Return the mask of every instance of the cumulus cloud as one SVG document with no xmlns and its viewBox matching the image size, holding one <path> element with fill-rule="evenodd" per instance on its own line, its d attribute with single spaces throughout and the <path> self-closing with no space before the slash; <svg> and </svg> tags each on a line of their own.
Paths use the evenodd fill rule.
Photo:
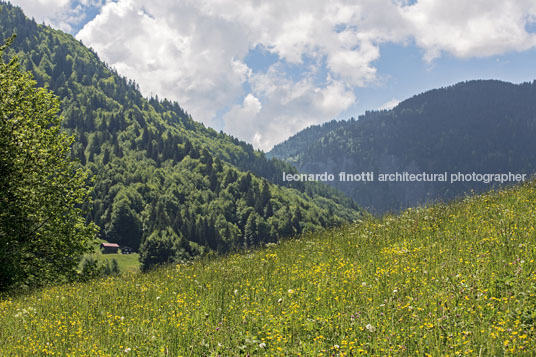
<svg viewBox="0 0 536 357">
<path fill-rule="evenodd" d="M 425 59 L 429 61 L 441 56 L 442 52 L 447 52 L 459 58 L 482 57 L 501 54 L 511 51 L 523 51 L 536 46 L 536 34 L 527 32 L 526 25 L 536 20 L 536 3 L 532 0 L 505 1 L 501 0 L 451 0 L 447 2 L 439 0 L 420 0 L 414 5 L 402 8 L 402 16 L 412 27 L 411 33 L 414 37 L 418 45 L 426 50 Z"/>
<path fill-rule="evenodd" d="M 38 22 L 42 22 L 69 33 L 72 33 L 75 28 L 86 20 L 86 16 L 88 8 L 100 8 L 107 0 L 18 0 L 11 0 L 11 3 L 22 8 L 27 16 L 35 18 Z"/>
<path fill-rule="evenodd" d="M 130 0 L 120 1 L 107 4 L 98 16 L 78 33 L 77 37 L 94 48 L 106 61 L 116 67 L 121 74 L 137 81 L 145 95 L 157 95 L 177 100 L 198 120 L 211 124 L 216 112 L 227 106 L 243 94 L 242 85 L 246 78 L 248 69 L 241 60 L 248 53 L 248 42 L 247 35 L 240 25 L 227 21 L 216 15 L 207 15 L 197 3 L 166 1 L 158 0 L 149 2 Z"/>
<path fill-rule="evenodd" d="M 256 117 L 262 109 L 262 105 L 258 98 L 251 94 L 248 94 L 244 99 L 242 105 L 234 105 L 225 115 L 224 119 L 227 129 L 235 135 L 239 137 L 253 137 L 255 140 L 260 141 L 261 137 L 256 126 L 257 119 Z"/>
<path fill-rule="evenodd" d="M 254 74 L 248 79 L 253 91 L 259 98 L 248 95 L 242 104 L 233 106 L 231 110 L 224 115 L 225 128 L 240 137 L 249 138 L 253 146 L 261 148 L 270 148 L 300 130 L 308 126 L 322 123 L 327 118 L 332 118 L 355 102 L 355 96 L 351 88 L 341 82 L 333 80 L 325 86 L 315 86 L 311 77 L 307 77 L 297 81 L 290 80 L 284 73 L 272 68 L 266 73 Z"/>
<path fill-rule="evenodd" d="M 77 38 L 95 49 L 103 59 L 124 75 L 137 81 L 145 96 L 156 95 L 176 100 L 196 119 L 248 141 L 258 148 L 266 149 L 307 126 L 332 119 L 352 106 L 357 100 L 354 90 L 358 87 L 382 85 L 374 62 L 381 57 L 381 45 L 386 43 L 411 44 L 422 48 L 424 61 L 431 61 L 446 53 L 460 58 L 483 57 L 514 51 L 521 51 L 536 47 L 536 34 L 527 31 L 527 26 L 536 21 L 536 3 L 532 0 L 450 0 L 336 0 L 332 1 L 310 0 L 283 1 L 235 0 L 200 1 L 190 0 L 118 0 L 104 4 L 100 13 L 78 33 Z M 77 8 L 68 0 L 18 0 L 28 12 L 42 12 L 41 16 L 52 18 L 68 8 Z M 247 57 L 251 50 L 261 47 L 277 60 L 267 68 L 260 70 L 248 65 Z M 384 105 L 394 105 L 395 99 Z"/>
<path fill-rule="evenodd" d="M 137 81 L 145 95 L 155 94 L 177 100 L 198 120 L 212 126 L 217 126 L 218 113 L 222 113 L 223 129 L 230 133 L 251 142 L 257 147 L 266 149 L 296 131 L 331 118 L 351 106 L 356 99 L 352 87 L 368 85 L 376 80 L 376 69 L 370 64 L 379 57 L 379 44 L 390 39 L 395 40 L 399 34 L 389 30 L 385 21 L 377 28 L 373 22 L 363 21 L 361 29 L 357 26 L 364 14 L 381 5 L 389 6 L 397 21 L 403 21 L 395 5 L 388 0 L 362 2 L 364 4 L 338 3 L 334 4 L 318 1 L 269 2 L 226 0 L 208 2 L 160 0 L 146 2 L 139 0 L 120 0 L 104 6 L 100 14 L 80 31 L 76 37 L 95 49 L 103 59 L 117 68 L 120 73 Z M 250 50 L 259 45 L 277 57 L 277 62 L 265 72 L 257 73 L 246 65 L 245 58 Z M 306 65 L 299 73 L 291 79 L 292 68 Z"/>
</svg>

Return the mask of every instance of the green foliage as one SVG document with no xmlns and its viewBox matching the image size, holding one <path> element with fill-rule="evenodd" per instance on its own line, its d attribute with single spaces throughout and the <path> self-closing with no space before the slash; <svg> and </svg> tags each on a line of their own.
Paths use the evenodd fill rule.
<svg viewBox="0 0 536 357">
<path fill-rule="evenodd" d="M 95 278 L 101 276 L 102 270 L 98 263 L 98 260 L 91 256 L 87 256 L 82 259 L 81 266 L 82 266 L 81 271 L 81 279 L 79 280 L 87 280 Z"/>
<path fill-rule="evenodd" d="M 82 259 L 81 266 L 81 270 L 79 280 L 84 281 L 101 277 L 107 276 L 111 276 L 120 274 L 120 269 L 118 261 L 114 257 L 111 262 L 107 259 L 104 259 L 100 264 L 98 259 L 91 255 L 87 255 Z"/>
<path fill-rule="evenodd" d="M 0 36 L 18 35 L 7 57 L 18 55 L 24 68 L 32 72 L 40 85 L 50 88 L 60 96 L 65 129 L 77 137 L 71 152 L 90 172 L 93 182 L 92 203 L 87 205 L 88 219 L 100 226 L 100 238 L 139 250 L 146 262 L 143 268 L 173 260 L 183 254 L 179 252 L 165 253 L 169 245 L 152 243 L 171 231 L 185 247 L 191 247 L 193 255 L 211 251 L 227 252 L 275 241 L 296 232 L 295 227 L 307 226 L 311 229 L 333 226 L 358 218 L 360 214 L 355 204 L 341 193 L 325 185 L 290 182 L 282 183 L 282 172 L 296 172 L 294 168 L 278 160 L 269 160 L 250 145 L 197 123 L 176 103 L 156 98 L 143 99 L 136 84 L 120 76 L 100 61 L 96 54 L 68 35 L 26 19 L 20 10 L 8 4 L 0 3 Z M 300 224 L 290 224 L 291 214 L 299 207 L 302 213 Z M 254 212 L 255 230 L 244 234 L 250 213 Z M 163 254 L 143 254 L 148 248 L 161 247 Z"/>
<path fill-rule="evenodd" d="M 493 80 L 463 82 L 446 88 L 429 91 L 402 102 L 392 110 L 366 113 L 357 120 L 335 121 L 306 129 L 273 149 L 268 156 L 284 159 L 305 172 L 358 173 L 371 171 L 376 173 L 375 183 L 348 182 L 333 182 L 334 186 L 343 191 L 363 207 L 379 213 L 391 210 L 398 210 L 421 203 L 451 199 L 473 191 L 480 193 L 496 186 L 480 182 L 399 182 L 387 183 L 378 181 L 378 174 L 399 172 L 422 173 L 506 173 L 510 172 L 531 174 L 536 172 L 536 120 L 536 81 L 517 85 Z"/>
<path fill-rule="evenodd" d="M 134 205 L 127 195 L 123 195 L 124 191 L 120 191 L 115 197 L 109 223 L 108 221 L 106 232 L 106 238 L 113 242 L 132 247 L 139 247 L 142 235 L 142 223 L 138 217 L 138 213 L 132 208 Z M 139 197 L 141 204 L 141 196 L 136 192 Z"/>
<path fill-rule="evenodd" d="M 142 271 L 146 271 L 154 266 L 176 262 L 181 262 L 192 257 L 193 251 L 188 242 L 182 237 L 176 234 L 174 230 L 169 227 L 167 229 L 159 231 L 154 231 L 144 242 L 141 248 L 140 261 Z"/>
<path fill-rule="evenodd" d="M 75 278 L 79 257 L 88 250 L 95 233 L 94 224 L 86 224 L 80 207 L 88 198 L 89 191 L 86 187 L 87 173 L 70 160 L 70 147 L 74 139 L 60 130 L 61 119 L 57 116 L 59 101 L 48 91 L 36 88 L 29 74 L 20 72 L 18 61 L 14 59 L 7 64 L 0 60 L 0 266 L 0 290 L 15 287 L 37 286 L 56 280 L 71 280 Z M 0 49 L 0 56 L 7 47 L 3 45 Z"/>
<path fill-rule="evenodd" d="M 28 296 L 0 299 L 0 318 L 3 322 L 0 349 L 6 355 L 27 356 L 40 355 L 44 349 L 56 355 L 119 355 L 123 353 L 144 356 L 217 356 L 297 356 L 344 355 L 441 356 L 445 355 L 532 356 L 536 350 L 536 235 L 534 224 L 536 213 L 536 181 L 513 190 L 494 192 L 453 203 L 408 210 L 399 215 L 387 215 L 380 219 L 368 218 L 357 224 L 315 233 L 250 252 L 166 267 L 144 274 L 132 274 L 80 284 L 51 287 Z"/>
<path fill-rule="evenodd" d="M 118 262 L 116 259 L 112 259 L 111 264 L 109 260 L 106 260 L 104 266 L 104 270 L 103 268 L 104 275 L 108 276 L 113 275 L 118 275 L 120 272 L 120 270 Z"/>
</svg>

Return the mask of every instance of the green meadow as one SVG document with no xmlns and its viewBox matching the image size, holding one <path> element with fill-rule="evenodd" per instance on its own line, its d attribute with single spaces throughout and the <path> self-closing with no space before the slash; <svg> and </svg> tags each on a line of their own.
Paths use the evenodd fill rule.
<svg viewBox="0 0 536 357">
<path fill-rule="evenodd" d="M 98 244 L 95 245 L 94 253 L 85 255 L 84 258 L 92 258 L 96 260 L 100 266 L 107 260 L 110 264 L 114 258 L 118 263 L 119 268 L 121 272 L 138 272 L 140 264 L 139 261 L 139 253 L 125 254 L 118 253 L 116 254 L 102 254 L 100 247 L 100 243 L 104 243 L 108 242 L 104 240 L 100 240 Z M 80 269 L 82 265 L 82 261 L 80 267 Z"/>
<path fill-rule="evenodd" d="M 3 356 L 119 356 L 123 355 L 146 356 L 358 356 L 418 356 L 422 355 L 483 356 L 533 355 L 536 351 L 536 184 L 532 182 L 516 188 L 466 198 L 453 203 L 406 210 L 402 214 L 367 219 L 341 228 L 305 235 L 255 251 L 161 268 L 145 274 L 129 273 L 89 282 L 49 287 L 26 295 L 3 296 L 0 303 L 0 350 Z"/>
</svg>

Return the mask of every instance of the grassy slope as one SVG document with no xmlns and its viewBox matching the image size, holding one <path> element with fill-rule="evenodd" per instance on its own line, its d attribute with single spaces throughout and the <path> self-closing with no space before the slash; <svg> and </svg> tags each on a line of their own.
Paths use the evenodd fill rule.
<svg viewBox="0 0 536 357">
<path fill-rule="evenodd" d="M 136 253 L 124 255 L 125 254 L 104 254 L 98 253 L 96 258 L 100 261 L 108 259 L 111 263 L 112 259 L 116 259 L 118 263 L 121 272 L 135 272 L 139 271 L 140 264 L 138 258 L 139 255 Z"/>
<path fill-rule="evenodd" d="M 169 356 L 235 355 L 248 352 L 254 355 L 357 355 L 361 352 L 376 355 L 507 355 L 536 352 L 536 231 L 536 182 L 519 188 L 466 199 L 457 203 L 407 211 L 400 215 L 368 220 L 360 224 L 306 236 L 255 252 L 158 270 L 148 274 L 129 274 L 90 283 L 52 287 L 25 297 L 6 298 L 0 302 L 0 350 L 6 355 L 36 355 L 52 351 L 80 355 L 120 355 L 124 353 L 147 356 Z"/>
</svg>

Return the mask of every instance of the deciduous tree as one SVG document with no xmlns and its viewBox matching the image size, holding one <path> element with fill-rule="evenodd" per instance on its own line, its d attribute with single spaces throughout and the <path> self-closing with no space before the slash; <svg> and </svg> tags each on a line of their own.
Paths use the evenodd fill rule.
<svg viewBox="0 0 536 357">
<path fill-rule="evenodd" d="M 80 206 L 88 199 L 87 174 L 70 159 L 70 148 L 74 137 L 67 136 L 60 128 L 61 119 L 58 115 L 59 101 L 53 94 L 42 88 L 36 88 L 36 84 L 29 74 L 20 72 L 18 61 L 14 59 L 7 63 L 0 61 L 0 291 L 15 287 L 38 286 L 50 281 L 74 279 L 77 274 L 76 270 L 82 254 L 91 249 L 91 243 L 96 231 L 94 225 L 86 223 Z M 7 45 L 0 47 L 0 57 Z"/>
</svg>

